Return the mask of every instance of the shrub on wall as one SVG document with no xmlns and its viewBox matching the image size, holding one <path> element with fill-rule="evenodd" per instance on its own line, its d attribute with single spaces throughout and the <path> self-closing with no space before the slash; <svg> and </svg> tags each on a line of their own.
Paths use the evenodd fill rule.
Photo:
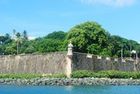
<svg viewBox="0 0 140 94">
<path fill-rule="evenodd" d="M 93 72 L 85 70 L 78 70 L 80 71 L 75 71 L 72 73 L 72 77 L 75 78 L 81 78 L 88 77 L 92 77 L 93 73 Z"/>
<path fill-rule="evenodd" d="M 102 71 L 96 72 L 84 70 L 77 70 L 79 71 L 75 71 L 72 73 L 72 77 L 75 78 L 83 78 L 88 77 L 103 78 L 112 78 L 110 79 L 115 78 L 121 78 L 128 79 L 126 78 L 140 79 L 140 72 L 130 72 L 116 71 L 112 70 L 108 71 Z"/>
</svg>

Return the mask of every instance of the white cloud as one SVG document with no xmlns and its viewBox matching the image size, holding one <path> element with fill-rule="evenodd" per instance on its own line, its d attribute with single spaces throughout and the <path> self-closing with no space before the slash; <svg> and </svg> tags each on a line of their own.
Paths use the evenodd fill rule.
<svg viewBox="0 0 140 94">
<path fill-rule="evenodd" d="M 36 39 L 36 37 L 30 36 L 28 36 L 29 41 L 30 40 L 32 40 Z"/>
<path fill-rule="evenodd" d="M 136 0 L 81 0 L 82 3 L 93 4 L 91 5 L 99 4 L 109 6 L 120 7 L 129 6 L 134 4 Z"/>
</svg>

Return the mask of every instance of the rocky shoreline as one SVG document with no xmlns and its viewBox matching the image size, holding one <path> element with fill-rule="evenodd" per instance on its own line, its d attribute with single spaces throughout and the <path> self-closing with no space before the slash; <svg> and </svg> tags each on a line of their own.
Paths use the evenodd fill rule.
<svg viewBox="0 0 140 94">
<path fill-rule="evenodd" d="M 47 85 L 54 86 L 52 85 L 61 86 L 76 85 L 140 85 L 140 79 L 117 79 L 101 78 L 68 78 L 70 79 L 66 78 L 42 78 L 26 79 L 18 79 L 7 78 L 3 79 L 0 79 L 0 85 L 32 85 L 36 86 Z"/>
</svg>

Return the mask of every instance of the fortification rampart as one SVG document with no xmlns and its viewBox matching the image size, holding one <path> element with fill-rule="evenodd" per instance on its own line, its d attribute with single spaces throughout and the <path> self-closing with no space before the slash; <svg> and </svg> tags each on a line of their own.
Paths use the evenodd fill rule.
<svg viewBox="0 0 140 94">
<path fill-rule="evenodd" d="M 73 70 L 92 70 L 96 71 L 105 70 L 112 70 L 127 71 L 140 71 L 140 61 L 139 59 L 135 60 L 137 59 L 130 59 L 124 58 L 126 59 L 115 58 L 105 57 L 97 56 L 90 54 L 82 53 L 74 52 L 73 57 Z"/>
<path fill-rule="evenodd" d="M 0 56 L 0 73 L 52 73 L 50 74 L 59 73 L 63 73 L 65 72 L 66 62 L 66 53 L 62 53 L 60 52 L 58 53 L 51 53 L 43 55 L 30 55 L 32 54 L 28 55 L 8 55 Z"/>
<path fill-rule="evenodd" d="M 68 76 L 66 77 L 70 77 L 72 71 L 77 70 L 88 70 L 95 71 L 106 70 L 110 70 L 129 71 L 140 71 L 140 61 L 137 57 L 137 59 L 128 60 L 130 59 L 119 59 L 115 58 L 103 57 L 93 55 L 84 53 L 73 52 L 72 49 L 73 45 L 70 43 L 68 46 L 68 51 L 67 55 L 65 52 L 58 52 L 39 55 L 31 55 L 33 54 L 27 55 L 4 55 L 0 56 L 0 73 L 34 73 L 47 74 L 64 73 Z"/>
</svg>

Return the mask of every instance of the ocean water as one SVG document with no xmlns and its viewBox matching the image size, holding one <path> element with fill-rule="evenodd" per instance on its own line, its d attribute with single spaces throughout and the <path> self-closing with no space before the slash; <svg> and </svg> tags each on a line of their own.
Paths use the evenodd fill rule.
<svg viewBox="0 0 140 94">
<path fill-rule="evenodd" d="M 140 86 L 16 86 L 8 85 L 10 86 L 6 85 L 0 85 L 0 94 L 140 94 Z"/>
</svg>

